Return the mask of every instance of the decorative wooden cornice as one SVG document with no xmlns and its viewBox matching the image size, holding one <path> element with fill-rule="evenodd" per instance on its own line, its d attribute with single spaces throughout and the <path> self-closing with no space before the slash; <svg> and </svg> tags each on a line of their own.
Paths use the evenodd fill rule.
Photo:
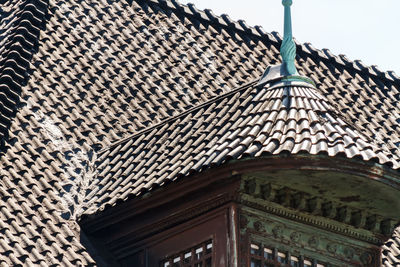
<svg viewBox="0 0 400 267">
<path fill-rule="evenodd" d="M 240 202 L 244 205 L 293 220 L 345 235 L 376 244 L 381 244 L 385 241 L 386 237 L 392 233 L 396 224 L 396 219 L 382 217 L 378 214 L 369 213 L 368 211 L 354 208 L 344 202 L 337 202 L 294 189 L 283 186 L 273 184 L 260 178 L 250 177 L 245 178 L 242 183 Z"/>
<path fill-rule="evenodd" d="M 365 182 L 376 181 L 400 191 L 400 173 L 378 164 L 373 164 L 355 159 L 350 159 L 338 157 L 331 157 L 320 155 L 300 155 L 288 156 L 281 155 L 262 158 L 233 161 L 219 167 L 207 170 L 201 173 L 197 173 L 183 179 L 178 179 L 161 188 L 143 196 L 129 200 L 114 207 L 105 210 L 97 214 L 87 215 L 81 218 L 81 225 L 90 232 L 94 232 L 113 224 L 140 213 L 171 201 L 171 199 L 180 197 L 192 191 L 200 190 L 214 183 L 222 182 L 227 179 L 233 179 L 230 177 L 239 177 L 248 173 L 277 171 L 287 169 L 303 171 L 314 170 L 326 170 L 341 173 L 354 174 L 364 178 Z"/>
<path fill-rule="evenodd" d="M 379 246 L 373 246 L 369 243 L 360 241 L 345 237 L 340 234 L 334 234 L 329 231 L 320 230 L 297 222 L 292 220 L 286 220 L 278 216 L 259 212 L 259 210 L 247 207 L 243 207 L 241 211 L 240 223 L 241 233 L 242 236 L 248 236 L 252 243 L 260 243 L 270 248 L 277 248 L 281 251 L 296 252 L 299 254 L 321 259 L 336 266 L 343 266 L 343 264 L 354 266 L 377 266 L 379 262 Z"/>
<path fill-rule="evenodd" d="M 171 238 L 200 225 L 207 225 L 209 219 L 218 214 L 228 219 L 226 211 L 235 206 L 238 212 L 232 220 L 237 227 L 223 226 L 222 232 L 228 230 L 237 233 L 238 239 L 242 240 L 243 234 L 263 244 L 278 245 L 289 253 L 294 249 L 293 255 L 306 255 L 325 262 L 321 255 L 338 263 L 346 262 L 352 266 L 361 263 L 367 266 L 376 266 L 379 261 L 379 245 L 383 243 L 393 229 L 396 219 L 388 215 L 396 215 L 396 211 L 387 207 L 382 211 L 378 210 L 381 204 L 399 195 L 400 182 L 399 175 L 381 166 L 348 159 L 306 155 L 286 156 L 280 156 L 230 162 L 222 166 L 178 180 L 139 198 L 133 199 L 103 213 L 86 219 L 81 225 L 89 239 L 103 247 L 116 259 L 122 259 L 149 247 L 154 247 L 160 242 L 160 238 Z M 354 186 L 356 194 L 340 194 L 341 190 L 347 186 L 351 188 L 346 182 L 354 182 L 367 185 L 369 191 L 378 188 L 390 193 L 382 198 L 369 210 L 369 201 L 375 201 Z M 341 187 L 333 188 L 323 184 L 330 181 L 334 185 L 339 185 L 342 180 Z"/>
</svg>

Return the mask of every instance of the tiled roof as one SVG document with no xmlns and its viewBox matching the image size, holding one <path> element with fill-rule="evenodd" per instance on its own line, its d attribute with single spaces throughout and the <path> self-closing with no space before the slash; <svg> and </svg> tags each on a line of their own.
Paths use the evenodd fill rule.
<svg viewBox="0 0 400 267">
<path fill-rule="evenodd" d="M 394 266 L 398 266 L 400 261 L 400 228 L 397 228 L 394 232 L 392 238 L 388 241 L 386 243 L 382 248 L 382 266 L 386 266 L 389 267 Z"/>
<path fill-rule="evenodd" d="M 1 7 L 0 16 L 0 136 L 5 141 L 1 148 L 0 175 L 0 232 L 0 263 L 4 266 L 29 266 L 33 265 L 54 266 L 88 266 L 96 264 L 82 243 L 76 220 L 84 209 L 94 213 L 100 206 L 87 206 L 87 193 L 97 191 L 96 160 L 98 150 L 109 151 L 114 143 L 143 131 L 164 123 L 170 118 L 186 117 L 210 99 L 220 96 L 218 101 L 223 101 L 229 92 L 259 78 L 267 65 L 278 63 L 280 36 L 263 32 L 260 27 L 250 28 L 242 22 L 233 22 L 226 16 L 216 17 L 209 11 L 198 11 L 192 5 L 184 6 L 172 1 L 140 0 L 130 4 L 126 1 L 84 0 L 28 0 L 24 1 L 8 1 Z M 298 45 L 298 62 L 300 73 L 314 79 L 317 83 L 319 98 L 334 110 L 341 110 L 344 122 L 354 124 L 358 133 L 363 133 L 367 141 L 372 139 L 376 142 L 369 145 L 377 156 L 390 152 L 388 162 L 392 162 L 400 155 L 398 149 L 400 81 L 393 73 L 382 73 L 374 67 L 368 68 L 358 62 L 350 62 L 343 57 L 332 56 L 328 50 L 319 51 L 308 45 Z M 253 85 L 238 90 L 244 94 L 242 98 L 255 96 Z M 354 142 L 363 139 L 351 136 Z"/>
<path fill-rule="evenodd" d="M 11 2 L 2 9 L 0 9 L 0 95 L 0 143 L 4 145 L 4 138 L 8 136 L 7 131 L 15 114 L 15 112 L 19 104 L 19 100 L 21 92 L 21 86 L 26 84 L 28 76 L 27 72 L 32 55 L 37 46 L 40 29 L 44 26 L 45 10 L 47 9 L 47 5 L 45 1 L 35 0 L 28 0 L 26 1 L 17 1 Z"/>
<path fill-rule="evenodd" d="M 94 206 L 103 208 L 104 205 L 114 205 L 117 200 L 125 200 L 132 195 L 137 195 L 182 176 L 201 171 L 209 166 L 217 166 L 231 159 L 251 158 L 282 153 L 291 154 L 305 153 L 335 156 L 341 155 L 350 158 L 357 157 L 366 161 L 372 160 L 381 164 L 386 164 L 396 169 L 400 167 L 400 158 L 389 159 L 391 152 L 380 148 L 370 139 L 342 119 L 339 111 L 330 104 L 320 91 L 304 83 L 289 85 L 283 83 L 279 85 L 259 87 L 252 84 L 230 92 L 189 111 L 143 131 L 113 146 L 104 152 L 98 160 L 98 175 L 93 184 L 97 187 L 88 195 L 87 200 Z"/>
</svg>

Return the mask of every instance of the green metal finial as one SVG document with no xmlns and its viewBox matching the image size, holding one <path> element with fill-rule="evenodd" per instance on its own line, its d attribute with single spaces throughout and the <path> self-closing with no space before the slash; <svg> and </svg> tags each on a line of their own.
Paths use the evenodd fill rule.
<svg viewBox="0 0 400 267">
<path fill-rule="evenodd" d="M 290 0 L 281 0 L 285 10 L 284 25 L 284 36 L 280 50 L 282 58 L 283 64 L 268 66 L 264 73 L 261 77 L 258 83 L 258 86 L 265 86 L 268 82 L 270 86 L 280 86 L 283 84 L 306 84 L 315 88 L 315 83 L 312 79 L 299 75 L 295 66 L 296 50 L 296 46 L 293 39 L 292 34 L 291 12 L 290 7 L 294 1 Z"/>
<path fill-rule="evenodd" d="M 284 6 L 285 11 L 284 16 L 284 36 L 282 44 L 280 50 L 283 62 L 283 67 L 285 67 L 287 72 L 291 75 L 297 74 L 297 70 L 295 66 L 296 46 L 293 40 L 292 35 L 291 11 L 290 7 L 292 4 L 292 0 L 283 0 L 282 3 Z"/>
</svg>

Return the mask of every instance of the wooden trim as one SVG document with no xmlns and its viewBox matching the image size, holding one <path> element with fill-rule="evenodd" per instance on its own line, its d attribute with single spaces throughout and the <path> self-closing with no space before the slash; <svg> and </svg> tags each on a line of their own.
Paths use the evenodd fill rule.
<svg viewBox="0 0 400 267">
<path fill-rule="evenodd" d="M 218 184 L 222 185 L 226 182 L 238 179 L 243 174 L 251 172 L 255 172 L 288 169 L 295 170 L 316 170 L 333 171 L 357 175 L 364 178 L 381 182 L 389 186 L 400 189 L 400 174 L 384 166 L 363 161 L 339 157 L 304 155 L 289 156 L 285 157 L 280 155 L 262 158 L 234 161 L 219 167 L 210 169 L 201 173 L 194 174 L 190 176 L 181 178 L 176 181 L 148 193 L 142 196 L 132 199 L 94 215 L 83 218 L 80 224 L 88 234 L 95 232 L 110 225 L 115 224 L 130 217 L 136 216 L 144 212 L 166 204 L 174 199 L 181 198 L 201 189 L 208 187 L 213 184 Z"/>
<path fill-rule="evenodd" d="M 239 243 L 240 233 L 238 217 L 239 218 L 238 210 L 238 206 L 235 202 L 230 206 L 229 213 L 229 220 L 228 220 L 230 232 L 231 233 L 230 237 L 231 243 L 230 241 L 229 255 L 229 266 L 236 267 L 238 266 L 240 256 Z"/>
<path fill-rule="evenodd" d="M 138 224 L 133 224 L 129 223 L 125 226 L 130 230 L 135 227 L 134 231 L 124 231 L 124 225 L 123 225 L 114 230 L 119 231 L 118 235 L 111 235 L 115 238 L 105 238 L 105 242 L 107 242 L 107 246 L 111 249 L 122 246 L 126 247 L 129 244 L 143 241 L 139 241 L 145 239 L 149 236 L 152 236 L 162 232 L 168 232 L 170 228 L 179 225 L 180 227 L 184 227 L 188 221 L 193 222 L 188 226 L 198 223 L 196 218 L 205 214 L 209 216 L 213 216 L 214 210 L 224 206 L 231 202 L 231 198 L 225 194 L 210 199 L 206 202 L 194 205 L 189 209 L 176 209 L 180 211 L 171 211 L 171 214 L 166 217 L 160 218 L 157 216 L 152 217 L 155 220 L 147 220 Z"/>
<path fill-rule="evenodd" d="M 211 239 L 213 240 L 213 267 L 224 266 L 217 263 L 226 263 L 230 261 L 230 249 L 233 245 L 232 233 L 229 227 L 230 213 L 233 204 L 231 203 L 223 206 L 208 213 L 181 224 L 175 226 L 167 230 L 151 236 L 138 242 L 124 243 L 119 246 L 109 248 L 118 261 L 138 252 L 145 250 L 148 256 L 148 266 L 157 266 L 162 259 L 176 254 Z"/>
<path fill-rule="evenodd" d="M 334 158 L 321 156 L 300 155 L 287 157 L 280 156 L 229 162 L 231 163 L 180 179 L 163 187 L 109 209 L 100 214 L 85 219 L 81 224 L 84 231 L 93 240 L 97 240 L 119 259 L 123 258 L 133 253 L 143 250 L 145 254 L 151 253 L 151 247 L 164 240 L 189 232 L 193 229 L 205 225 L 224 209 L 226 228 L 220 229 L 227 239 L 225 250 L 228 254 L 226 264 L 236 267 L 239 261 L 241 267 L 248 258 L 248 253 L 243 250 L 243 242 L 240 231 L 237 203 L 241 202 L 241 182 L 248 173 L 277 172 L 284 170 L 315 171 L 322 171 L 337 172 L 354 175 L 370 180 L 381 182 L 391 187 L 400 188 L 399 175 L 389 171 L 380 166 L 343 158 Z M 201 242 L 208 238 L 216 238 L 217 233 L 213 234 L 206 234 L 203 237 L 193 239 Z"/>
</svg>

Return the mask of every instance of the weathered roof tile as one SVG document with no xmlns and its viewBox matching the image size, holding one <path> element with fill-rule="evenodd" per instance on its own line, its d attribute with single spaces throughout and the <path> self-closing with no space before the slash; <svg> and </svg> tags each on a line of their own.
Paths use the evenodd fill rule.
<svg viewBox="0 0 400 267">
<path fill-rule="evenodd" d="M 234 92 L 236 102 L 226 100 L 233 94 L 229 93 L 173 119 L 160 124 L 157 128 L 173 129 L 172 132 L 163 130 L 161 137 L 147 131 L 132 137 L 136 139 L 143 135 L 147 137 L 146 142 L 152 142 L 154 147 L 160 142 L 172 142 L 176 140 L 185 143 L 200 133 L 190 130 L 196 121 L 196 127 L 206 128 L 217 118 L 217 123 L 213 125 L 215 132 L 209 128 L 208 135 L 203 135 L 201 141 L 196 143 L 197 150 L 186 150 L 183 154 L 178 146 L 167 152 L 172 158 L 167 163 L 163 162 L 162 173 L 155 172 L 155 168 L 148 170 L 152 165 L 156 166 L 165 160 L 157 155 L 152 153 L 152 161 L 146 160 L 146 164 L 138 157 L 133 156 L 130 164 L 138 166 L 133 171 L 137 175 L 131 175 L 128 180 L 120 182 L 126 184 L 126 189 L 131 188 L 133 192 L 140 193 L 130 186 L 129 179 L 134 179 L 144 172 L 154 177 L 150 182 L 156 181 L 160 183 L 165 179 L 175 180 L 180 175 L 185 176 L 191 171 L 200 171 L 208 167 L 221 164 L 230 159 L 239 159 L 244 156 L 259 156 L 266 153 L 270 154 L 307 152 L 313 154 L 324 153 L 330 155 L 342 154 L 350 158 L 357 157 L 367 160 L 376 159 L 382 164 L 387 164 L 396 168 L 400 167 L 398 159 L 389 159 L 390 151 L 380 148 L 374 143 L 365 143 L 368 138 L 341 119 L 339 113 L 318 90 L 305 86 L 296 86 L 291 90 L 284 86 L 273 88 L 260 88 L 253 85 L 249 85 L 239 89 Z M 285 99 L 291 97 L 293 103 L 298 103 L 297 98 L 304 100 L 315 103 L 309 107 L 298 110 L 297 106 L 293 107 Z M 240 124 L 230 124 L 230 113 L 234 113 L 243 118 Z M 119 146 L 110 148 L 112 156 L 125 152 Z M 197 111 L 213 106 L 213 112 L 202 113 Z M 264 102 L 274 102 L 266 109 L 260 108 Z M 99 178 L 107 175 L 108 169 L 99 171 Z M 182 173 L 181 163 L 189 164 L 190 168 L 186 167 Z M 296 122 L 294 114 L 300 114 L 300 118 Z M 152 184 L 146 184 L 144 188 L 153 188 Z M 108 194 L 113 195 L 113 191 L 107 190 Z M 165 127 L 173 123 L 174 127 Z M 92 192 L 91 198 L 97 193 Z M 101 195 L 105 193 L 102 187 Z M 184 126 L 188 130 L 181 130 Z"/>
<path fill-rule="evenodd" d="M 209 11 L 203 11 L 171 1 L 118 1 L 30 0 L 26 1 L 9 1 L 4 5 L 0 25 L 0 101 L 1 177 L 0 190 L 2 194 L 0 227 L 5 233 L 0 239 L 0 263 L 5 266 L 22 265 L 95 265 L 94 261 L 85 250 L 76 233 L 68 228 L 85 209 L 94 212 L 107 205 L 175 179 L 177 175 L 207 168 L 207 164 L 218 165 L 228 159 L 289 151 L 296 153 L 311 151 L 335 155 L 345 152 L 343 134 L 355 142 L 354 149 L 349 155 L 358 155 L 366 160 L 375 159 L 382 163 L 391 162 L 396 167 L 399 151 L 398 120 L 392 114 L 399 114 L 399 80 L 392 72 L 384 73 L 375 68 L 335 56 L 326 50 L 320 51 L 309 45 L 298 45 L 300 73 L 316 80 L 318 91 L 302 88 L 271 90 L 250 86 L 229 95 L 234 88 L 259 78 L 267 65 L 278 63 L 281 36 L 264 32 L 261 27 L 251 28 L 242 21 L 236 22 L 225 16 L 217 17 Z M 386 247 L 385 264 L 394 262 L 398 244 L 394 242 Z M 335 110 L 343 115 L 343 120 L 328 113 L 322 118 L 310 110 Z M 80 198 L 85 190 L 92 191 L 87 196 L 93 205 Z M 103 171 L 96 177 L 93 170 L 97 167 Z M 211 103 L 203 104 L 216 96 L 222 96 Z M 99 166 L 92 164 L 101 155 Z M 312 126 L 317 134 L 312 141 Z M 282 104 L 291 107 L 287 112 Z"/>
</svg>

